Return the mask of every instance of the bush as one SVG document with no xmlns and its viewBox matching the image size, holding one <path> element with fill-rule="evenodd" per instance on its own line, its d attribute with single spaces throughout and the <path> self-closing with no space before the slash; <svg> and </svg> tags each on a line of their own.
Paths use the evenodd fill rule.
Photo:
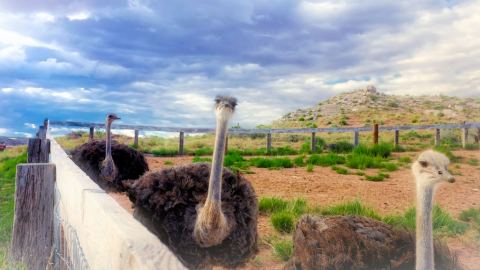
<svg viewBox="0 0 480 270">
<path fill-rule="evenodd" d="M 325 147 L 326 143 L 324 139 L 320 137 L 316 137 L 316 153 L 321 153 Z M 303 143 L 299 152 L 302 153 L 312 153 L 311 148 L 311 142 L 312 141 L 308 140 Z"/>
<path fill-rule="evenodd" d="M 264 197 L 260 199 L 259 204 L 259 211 L 264 214 L 271 213 L 279 212 L 284 210 L 287 208 L 288 202 L 282 199 L 273 197 Z"/>
<path fill-rule="evenodd" d="M 292 212 L 282 211 L 284 212 L 281 212 L 273 213 L 271 217 L 271 222 L 274 228 L 278 231 L 284 233 L 290 233 L 293 231 L 294 225 L 294 216 Z"/>
<path fill-rule="evenodd" d="M 173 165 L 173 162 L 169 160 L 165 160 L 167 161 L 164 161 L 164 165 Z"/>
<path fill-rule="evenodd" d="M 344 164 L 346 159 L 342 156 L 333 153 L 329 153 L 327 154 L 321 155 L 315 154 L 311 155 L 307 160 L 307 164 L 311 164 L 316 165 L 323 166 L 325 167 L 340 164 Z"/>
<path fill-rule="evenodd" d="M 385 162 L 382 164 L 382 168 L 383 168 L 388 171 L 395 171 L 399 168 L 398 167 L 395 163 Z"/>
<path fill-rule="evenodd" d="M 329 150 L 335 153 L 348 153 L 352 151 L 354 147 L 354 145 L 348 142 L 344 141 L 341 141 L 334 144 L 331 144 L 328 146 Z"/>
<path fill-rule="evenodd" d="M 412 161 L 412 159 L 408 156 L 403 156 L 405 157 L 400 157 L 399 160 L 399 162 L 404 163 L 411 163 Z"/>
<path fill-rule="evenodd" d="M 379 143 L 381 144 L 374 145 L 370 147 L 368 147 L 364 145 L 360 145 L 354 148 L 353 150 L 353 154 L 360 154 L 370 156 L 377 156 L 381 157 L 386 158 L 390 156 L 393 149 L 393 148 L 392 144 L 384 143 Z"/>
<path fill-rule="evenodd" d="M 292 168 L 293 164 L 291 160 L 287 157 L 267 158 L 262 158 L 258 157 L 260 158 L 253 158 L 249 160 L 250 164 L 253 166 L 260 168 Z"/>
<path fill-rule="evenodd" d="M 332 166 L 332 169 L 339 174 L 343 174 L 344 175 L 349 174 L 349 171 L 347 169 L 342 167 Z"/>
<path fill-rule="evenodd" d="M 197 156 L 195 156 L 192 161 L 192 163 L 210 163 L 212 162 L 212 158 L 204 158 Z"/>
<path fill-rule="evenodd" d="M 231 167 L 239 164 L 236 163 L 244 162 L 245 160 L 241 154 L 237 152 L 229 152 L 224 158 L 224 166 L 227 167 Z"/>
<path fill-rule="evenodd" d="M 298 154 L 298 151 L 288 146 L 284 146 L 286 147 L 282 147 L 272 148 L 271 151 L 267 154 L 272 155 L 281 155 L 279 156 L 286 155 L 294 155 Z"/>
<path fill-rule="evenodd" d="M 480 149 L 480 146 L 477 144 L 475 144 L 469 143 L 465 145 L 465 149 L 468 150 L 476 150 Z"/>
<path fill-rule="evenodd" d="M 480 208 L 471 208 L 461 212 L 459 216 L 460 220 L 467 222 L 472 222 L 472 221 L 479 225 L 480 225 Z"/>
</svg>

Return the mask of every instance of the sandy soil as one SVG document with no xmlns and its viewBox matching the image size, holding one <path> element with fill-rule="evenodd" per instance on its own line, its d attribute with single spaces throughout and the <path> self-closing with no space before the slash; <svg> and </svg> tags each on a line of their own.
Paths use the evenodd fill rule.
<svg viewBox="0 0 480 270">
<path fill-rule="evenodd" d="M 259 197 L 274 196 L 288 199 L 301 197 L 307 199 L 308 203 L 314 205 L 327 205 L 357 199 L 373 207 L 382 214 L 400 213 L 414 204 L 415 200 L 414 181 L 407 166 L 390 174 L 390 178 L 383 182 L 376 182 L 364 181 L 361 176 L 353 175 L 339 175 L 330 168 L 315 167 L 314 172 L 308 173 L 305 168 L 296 168 L 277 170 L 255 168 L 250 169 L 255 173 L 246 176 L 252 183 Z M 458 215 L 464 209 L 480 206 L 480 166 L 472 166 L 463 162 L 451 167 L 454 172 L 458 173 L 455 184 L 442 184 L 438 189 L 435 201 L 454 215 Z M 473 242 L 467 234 L 460 239 L 449 239 L 448 244 L 459 256 L 460 260 L 466 269 L 479 269 L 480 261 L 480 244 Z M 272 256 L 271 247 L 262 242 L 259 254 L 256 259 L 249 264 L 246 269 L 281 269 L 283 263 Z M 158 170 L 173 165 L 165 165 L 165 161 L 171 161 L 175 165 L 191 163 L 192 157 L 159 158 L 147 157 L 151 170 Z M 267 217 L 261 216 L 259 222 L 259 231 L 261 238 L 272 234 L 273 230 Z M 480 151 L 456 151 L 455 154 L 465 159 L 474 158 L 480 159 Z M 131 212 L 131 206 L 125 194 L 111 194 L 126 209 Z M 401 153 L 415 158 L 416 153 Z M 375 174 L 372 169 L 368 174 Z"/>
</svg>

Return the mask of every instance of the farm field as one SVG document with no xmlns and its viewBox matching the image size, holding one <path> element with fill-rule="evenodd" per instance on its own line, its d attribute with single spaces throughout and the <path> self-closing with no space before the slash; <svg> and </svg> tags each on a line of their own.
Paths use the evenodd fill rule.
<svg viewBox="0 0 480 270">
<path fill-rule="evenodd" d="M 280 169 L 250 168 L 246 176 L 252 183 L 259 199 L 275 197 L 290 201 L 297 199 L 304 199 L 310 208 L 325 207 L 342 203 L 356 201 L 373 208 L 380 216 L 401 215 L 414 205 L 415 199 L 414 180 L 410 172 L 409 163 L 405 163 L 397 170 L 389 173 L 389 178 L 379 182 L 364 180 L 363 176 L 352 174 L 343 175 L 336 172 L 330 167 L 315 166 L 310 173 L 305 167 L 284 168 Z M 456 180 L 455 184 L 444 184 L 440 186 L 436 195 L 435 201 L 439 206 L 457 220 L 462 211 L 472 208 L 476 209 L 480 208 L 480 166 L 474 160 L 480 160 L 480 151 L 469 151 L 461 150 L 452 152 L 460 161 L 452 165 L 451 171 L 455 174 Z M 281 269 L 285 262 L 275 253 L 276 243 L 283 241 L 287 244 L 292 234 L 278 232 L 272 225 L 269 214 L 261 212 L 259 220 L 260 248 L 259 254 L 244 269 Z M 455 235 L 441 234 L 442 239 L 448 243 L 450 248 L 455 252 L 466 269 L 475 269 L 480 263 L 480 238 L 472 227 L 463 233 Z M 149 165 L 152 170 L 157 170 L 171 166 L 191 163 L 193 159 L 190 155 L 181 157 L 147 157 Z M 125 209 L 131 212 L 130 200 L 123 194 L 110 193 Z M 418 152 L 393 153 L 393 159 L 414 159 Z M 373 175 L 378 173 L 378 169 L 366 169 L 365 174 Z"/>
</svg>

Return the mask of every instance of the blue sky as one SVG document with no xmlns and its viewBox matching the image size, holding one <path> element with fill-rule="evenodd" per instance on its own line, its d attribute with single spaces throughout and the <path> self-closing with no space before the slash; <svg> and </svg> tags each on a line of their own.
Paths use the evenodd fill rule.
<svg viewBox="0 0 480 270">
<path fill-rule="evenodd" d="M 296 108 L 310 106 L 322 99 L 371 84 L 376 85 L 379 90 L 390 94 L 480 96 L 480 26 L 480 1 L 372 1 L 344 1 L 340 0 L 312 1 L 275 0 L 173 1 L 58 1 L 54 0 L 38 1 L 17 0 L 0 2 L 0 135 L 28 136 L 45 117 L 57 120 L 103 121 L 106 112 L 117 112 L 125 123 L 148 124 L 163 126 L 213 126 L 213 97 L 217 94 L 235 95 L 240 101 L 234 122 L 246 128 L 269 122 Z"/>
</svg>

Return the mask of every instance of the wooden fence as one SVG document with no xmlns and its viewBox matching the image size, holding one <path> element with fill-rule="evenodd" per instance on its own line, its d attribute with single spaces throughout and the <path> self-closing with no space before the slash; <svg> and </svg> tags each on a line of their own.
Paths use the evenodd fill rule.
<svg viewBox="0 0 480 270">
<path fill-rule="evenodd" d="M 353 133 L 353 138 L 352 142 L 355 146 L 359 144 L 360 132 L 373 132 L 373 142 L 378 143 L 379 132 L 393 132 L 395 146 L 400 145 L 400 131 L 417 130 L 434 130 L 435 145 L 439 145 L 441 137 L 441 130 L 450 129 L 462 129 L 462 147 L 466 147 L 468 140 L 469 129 L 477 128 L 478 138 L 480 138 L 480 122 L 466 122 L 457 124 L 453 123 L 447 124 L 417 125 L 389 126 L 379 126 L 379 125 L 359 127 L 327 128 L 303 128 L 281 129 L 251 129 L 233 128 L 229 130 L 229 134 L 266 134 L 266 147 L 269 152 L 272 147 L 272 134 L 299 133 L 304 133 L 311 134 L 312 147 L 312 151 L 316 151 L 316 135 L 320 133 Z M 184 154 L 184 137 L 185 133 L 214 133 L 214 128 L 196 128 L 174 127 L 163 127 L 139 125 L 113 124 L 111 129 L 134 130 L 134 144 L 138 145 L 138 140 L 139 131 L 151 131 L 174 132 L 179 133 L 179 154 Z M 79 122 L 67 121 L 51 121 L 50 124 L 56 126 L 80 128 L 89 128 L 90 132 L 90 139 L 93 139 L 95 128 L 99 129 L 104 129 L 106 125 L 98 123 Z"/>
<path fill-rule="evenodd" d="M 61 269 L 186 269 L 162 242 L 132 216 L 85 174 L 67 155 L 57 142 L 47 134 L 47 128 L 42 127 L 37 134 L 39 138 L 29 139 L 28 150 L 28 164 L 20 164 L 17 168 L 15 202 L 15 212 L 11 254 L 12 265 L 23 265 L 32 270 Z"/>
</svg>

